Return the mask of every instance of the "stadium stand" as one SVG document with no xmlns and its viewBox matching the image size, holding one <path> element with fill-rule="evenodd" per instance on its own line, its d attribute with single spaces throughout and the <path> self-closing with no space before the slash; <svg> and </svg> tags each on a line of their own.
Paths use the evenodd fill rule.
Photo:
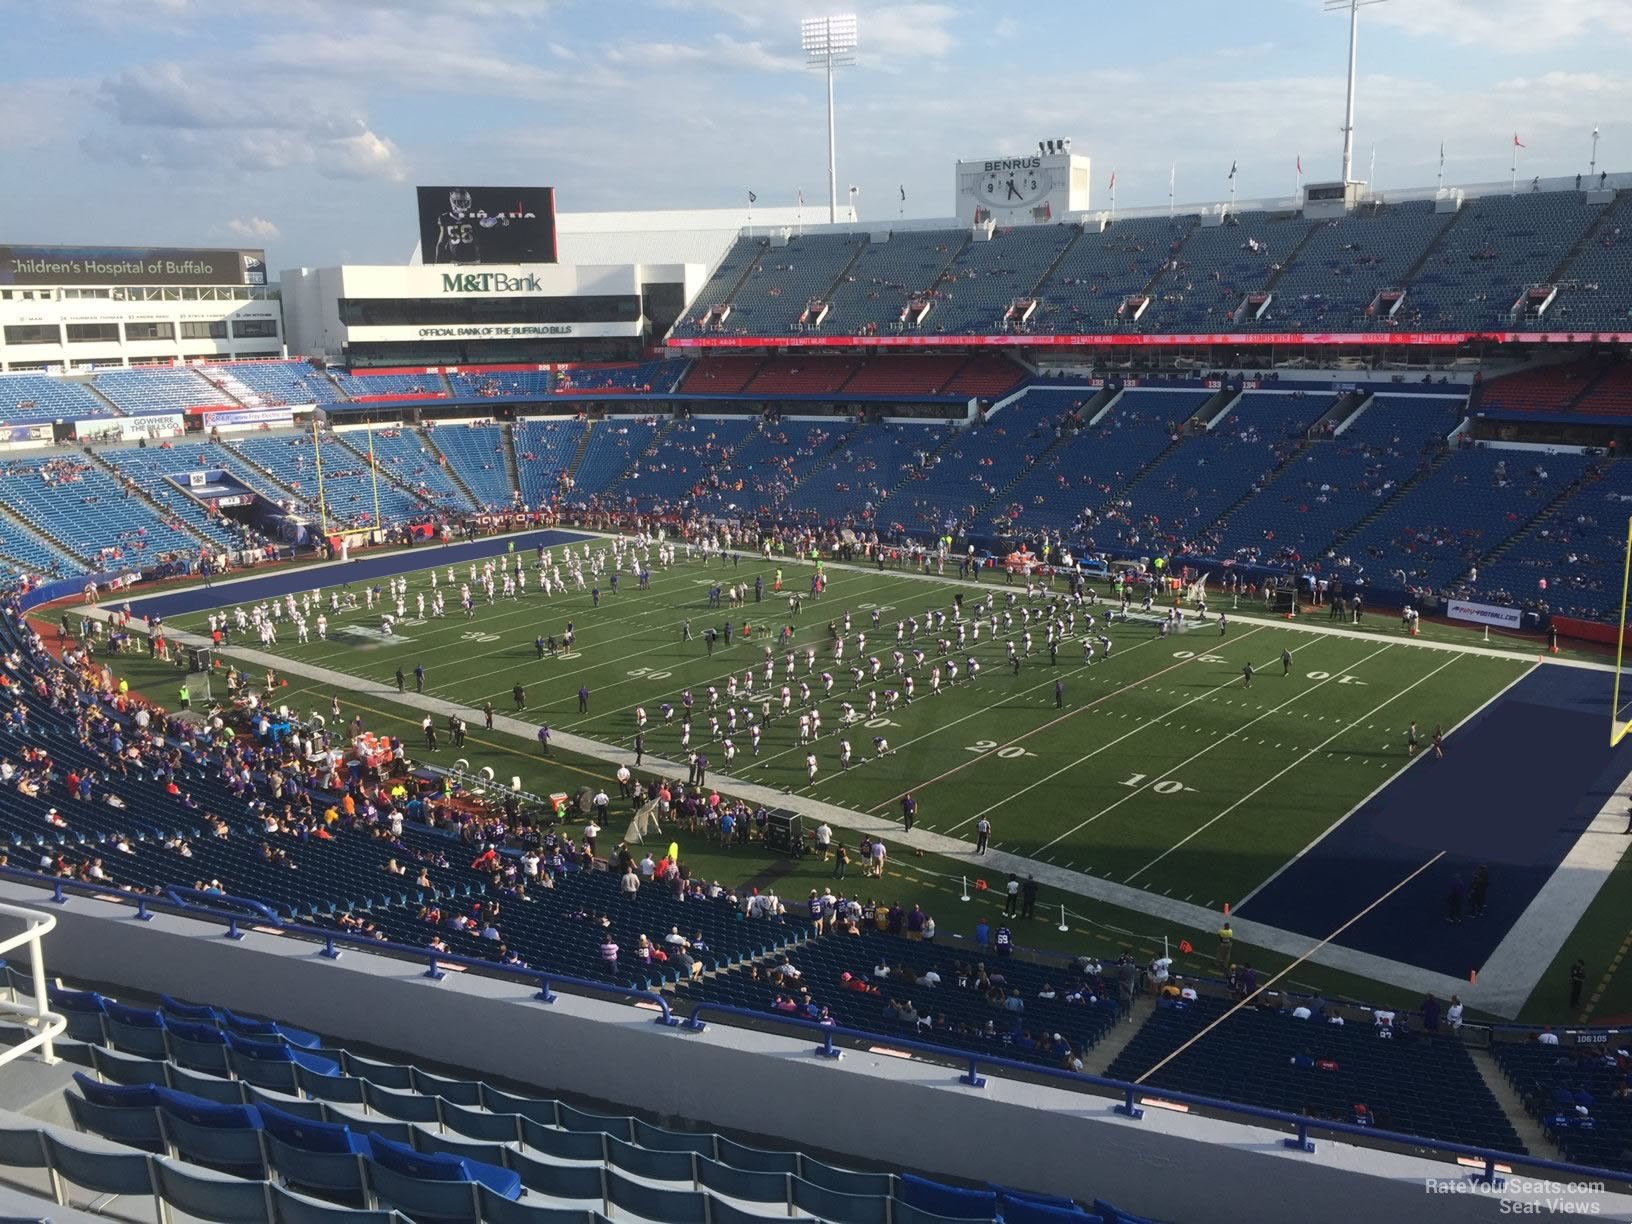
<svg viewBox="0 0 1632 1224">
<path fill-rule="evenodd" d="M 382 471 L 400 484 L 406 485 L 422 500 L 450 512 L 462 512 L 472 508 L 472 502 L 454 483 L 445 469 L 441 458 L 417 431 L 409 429 L 375 429 L 371 431 L 350 431 L 338 436 L 366 464 L 371 433 L 375 459 Z"/>
<path fill-rule="evenodd" d="M 848 393 L 876 395 L 935 395 L 965 366 L 966 359 L 962 356 L 922 357 L 887 355 L 873 355 L 864 358 L 844 388 Z"/>
<path fill-rule="evenodd" d="M 798 521 L 817 523 L 889 523 L 889 511 L 880 504 L 917 461 L 916 457 L 943 437 L 937 426 L 882 424 L 855 428 L 846 432 L 836 447 L 800 472 L 799 482 L 784 506 L 784 512 Z"/>
<path fill-rule="evenodd" d="M 810 300 L 827 296 L 866 243 L 865 235 L 845 235 L 807 234 L 789 238 L 785 246 L 771 246 L 764 250 L 729 300 L 733 309 L 725 330 L 736 334 L 786 335 L 792 332 Z M 832 325 L 825 325 L 823 331 L 833 331 Z M 696 319 L 694 310 L 687 317 Z"/>
<path fill-rule="evenodd" d="M 169 514 L 181 520 L 222 548 L 230 550 L 244 547 L 245 530 L 228 520 L 210 515 L 200 503 L 172 484 L 169 478 L 179 473 L 190 461 L 188 456 L 167 449 L 128 447 L 96 451 L 96 457 L 113 469 L 115 475 L 127 478 Z M 201 457 L 195 451 L 192 458 Z"/>
<path fill-rule="evenodd" d="M 928 293 L 955 257 L 969 242 L 968 231 L 901 231 L 888 234 L 885 241 L 868 241 L 851 270 L 834 289 L 822 331 L 828 334 L 858 335 L 892 330 L 910 303 Z"/>
<path fill-rule="evenodd" d="M 856 371 L 859 363 L 848 359 L 829 359 L 795 355 L 790 357 L 773 359 L 760 366 L 742 388 L 743 393 L 774 395 L 821 395 L 839 391 Z"/>
<path fill-rule="evenodd" d="M 765 358 L 758 356 L 725 356 L 712 358 L 692 364 L 679 387 L 685 394 L 728 395 L 741 393 L 765 363 Z"/>
<path fill-rule="evenodd" d="M 434 1074 L 409 1064 L 364 1057 L 297 1028 L 163 996 L 157 1004 L 131 1005 L 95 992 L 52 988 L 52 1003 L 74 1017 L 77 1033 L 63 1048 L 76 1067 L 63 1103 L 79 1135 L 71 1139 L 55 1125 L 19 1118 L 0 1130 L 7 1180 L 38 1169 L 100 1194 L 152 1199 L 201 1219 L 373 1224 L 383 1220 L 548 1221 L 589 1223 L 606 1217 L 741 1224 L 787 1219 L 945 1224 L 951 1219 L 1039 1224 L 1141 1224 L 1104 1201 L 1085 1206 L 995 1183 L 961 1188 L 909 1173 L 855 1171 L 795 1150 L 753 1147 L 709 1130 L 672 1130 L 626 1114 L 592 1113 L 560 1099 L 522 1094 L 476 1079 Z M 6 967 L 12 991 L 33 989 L 26 975 Z"/>
<path fill-rule="evenodd" d="M 173 518 L 163 518 L 143 501 L 127 492 L 110 472 L 82 455 L 37 455 L 0 462 L 0 494 L 8 506 L 45 530 L 66 549 L 100 568 L 152 564 L 170 553 L 197 554 L 201 542 L 181 528 Z"/>
<path fill-rule="evenodd" d="M 687 363 L 682 360 L 659 359 L 631 365 L 576 365 L 556 372 L 553 389 L 554 395 L 593 394 L 666 394 L 673 391 L 685 374 Z"/>
<path fill-rule="evenodd" d="M 995 399 L 1010 392 L 1027 376 L 1027 372 L 1004 355 L 992 353 L 981 353 L 970 357 L 941 388 L 941 394 Z"/>
<path fill-rule="evenodd" d="M 539 369 L 524 370 L 468 368 L 447 375 L 454 397 L 461 399 L 536 399 L 549 395 L 554 385 L 554 376 L 550 371 Z"/>
<path fill-rule="evenodd" d="M 1003 319 L 1010 306 L 1019 299 L 1029 297 L 1047 269 L 1058 260 L 1081 231 L 1080 226 L 1040 225 L 994 231 L 990 239 L 967 243 L 929 295 L 934 305 L 921 330 L 950 334 L 996 334 L 1004 330 Z"/>
<path fill-rule="evenodd" d="M 333 369 L 329 375 L 349 399 L 371 401 L 393 398 L 417 399 L 431 397 L 446 397 L 451 393 L 441 374 L 434 372 L 388 373 L 353 372 Z"/>
<path fill-rule="evenodd" d="M 87 384 L 79 380 L 47 375 L 29 374 L 0 374 L 0 421 L 37 421 L 61 418 L 79 418 L 114 415 L 114 410 L 111 404 L 94 393 Z"/>
<path fill-rule="evenodd" d="M 506 454 L 508 444 L 502 426 L 483 423 L 444 423 L 425 430 L 430 443 L 446 460 L 449 468 L 470 492 L 480 509 L 502 509 L 515 503 L 518 494 L 511 484 Z"/>
<path fill-rule="evenodd" d="M 1224 529 L 1220 551 L 1236 560 L 1272 563 L 1324 557 L 1341 533 L 1358 525 L 1432 461 L 1463 417 L 1464 397 L 1376 394 L 1337 427 L 1335 436 L 1318 438 L 1258 494 L 1231 515 Z"/>
<path fill-rule="evenodd" d="M 1524 414 L 1555 415 L 1573 413 L 1576 404 L 1613 363 L 1604 359 L 1583 359 L 1559 365 L 1549 365 L 1507 374 L 1482 385 L 1475 398 L 1475 410 L 1492 414 Z"/>
<path fill-rule="evenodd" d="M 760 424 L 758 417 L 696 417 L 677 422 L 632 464 L 625 479 L 614 487 L 615 495 L 646 513 L 670 509 L 712 490 L 724 489 L 730 481 L 731 456 Z"/>
<path fill-rule="evenodd" d="M 96 374 L 91 385 L 126 414 L 179 411 L 196 406 L 214 406 L 237 407 L 237 402 L 194 370 L 157 366 L 103 371 Z"/>
<path fill-rule="evenodd" d="M 590 424 L 587 443 L 572 474 L 576 494 L 580 497 L 597 495 L 615 480 L 629 470 L 650 444 L 660 427 L 656 421 L 648 419 L 610 418 Z"/>
<path fill-rule="evenodd" d="M 1042 333 L 1076 334 L 1128 329 L 1134 322 L 1123 303 L 1131 296 L 1145 293 L 1196 221 L 1193 216 L 1171 220 L 1167 218 L 1129 218 L 1113 222 L 1102 229 L 1089 226 L 1037 288 L 1039 306 L 1029 330 Z"/>
<path fill-rule="evenodd" d="M 304 434 L 286 435 L 253 435 L 232 440 L 227 444 L 303 500 L 309 512 L 319 511 L 316 470 L 310 437 Z M 330 520 L 341 524 L 361 524 L 373 521 L 375 484 L 369 475 L 366 458 L 338 443 L 334 434 L 323 436 L 324 507 Z M 381 517 L 388 521 L 404 521 L 425 515 L 429 508 L 425 500 L 401 488 L 388 479 L 378 481 L 378 492 Z"/>
<path fill-rule="evenodd" d="M 1579 1045 L 1567 1048 L 1538 1041 L 1497 1040 L 1491 1043 L 1490 1052 L 1529 1113 L 1543 1126 L 1548 1138 L 1558 1145 L 1567 1159 L 1609 1169 L 1632 1170 L 1632 1102 L 1623 1052 L 1605 1045 Z"/>
<path fill-rule="evenodd" d="M 24 575 L 41 576 L 64 576 L 78 571 L 82 563 L 65 550 L 38 536 L 8 518 L 0 517 L 0 579 L 11 585 Z"/>
<path fill-rule="evenodd" d="M 1507 1151 L 1523 1152 L 1518 1135 L 1483 1080 L 1466 1049 L 1454 1036 L 1415 1032 L 1390 1023 L 1391 1040 L 1379 1040 L 1379 1029 L 1359 1023 L 1334 1024 L 1314 1014 L 1305 1020 L 1269 1007 L 1240 1009 L 1203 1036 L 1206 1027 L 1225 1014 L 1229 1001 L 1205 998 L 1162 1002 L 1114 1061 L 1108 1073 L 1112 1078 L 1141 1079 L 1152 1088 L 1175 1090 L 1422 1135 L 1452 1142 L 1493 1145 Z"/>
<path fill-rule="evenodd" d="M 550 504 L 560 490 L 561 478 L 568 473 L 584 440 L 588 423 L 570 418 L 521 419 L 514 424 L 513 437 L 523 502 L 534 507 Z"/>
<path fill-rule="evenodd" d="M 707 513 L 726 513 L 737 507 L 778 513 L 804 469 L 813 463 L 818 455 L 831 448 L 836 437 L 848 427 L 833 420 L 761 419 L 748 437 L 714 473 L 713 486 L 698 497 L 698 510 Z"/>
<path fill-rule="evenodd" d="M 199 368 L 205 378 L 223 386 L 248 388 L 247 394 L 234 389 L 234 396 L 254 406 L 329 404 L 345 399 L 337 385 L 319 368 L 305 360 L 220 363 Z"/>
</svg>

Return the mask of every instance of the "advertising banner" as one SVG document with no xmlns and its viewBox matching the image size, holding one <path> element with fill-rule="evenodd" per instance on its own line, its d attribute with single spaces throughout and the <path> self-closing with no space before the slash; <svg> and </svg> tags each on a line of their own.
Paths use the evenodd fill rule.
<svg viewBox="0 0 1632 1224">
<path fill-rule="evenodd" d="M 1522 614 L 1521 610 L 1488 604 L 1455 600 L 1449 600 L 1446 604 L 1446 616 L 1451 619 L 1516 630 L 1522 627 Z"/>
<path fill-rule="evenodd" d="M 556 263 L 557 253 L 554 189 L 547 187 L 504 187 L 420 186 L 417 191 L 422 263 L 428 264 L 509 264 Z"/>
<path fill-rule="evenodd" d="M 40 286 L 233 285 L 266 285 L 267 277 L 265 250 L 23 245 L 0 244 L 0 285 Z"/>
<path fill-rule="evenodd" d="M 162 413 L 141 416 L 94 418 L 75 422 L 75 438 L 84 442 L 130 442 L 180 437 L 185 431 L 185 416 L 181 413 Z"/>
<path fill-rule="evenodd" d="M 293 425 L 294 411 L 292 407 L 285 406 L 272 408 L 260 408 L 213 411 L 202 414 L 202 425 L 205 430 L 231 431 L 287 427 Z"/>
</svg>

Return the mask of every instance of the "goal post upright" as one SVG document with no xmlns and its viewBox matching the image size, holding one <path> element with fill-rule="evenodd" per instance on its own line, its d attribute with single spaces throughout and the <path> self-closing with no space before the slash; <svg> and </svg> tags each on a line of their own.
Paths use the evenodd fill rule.
<svg viewBox="0 0 1632 1224">
<path fill-rule="evenodd" d="M 1632 727 L 1632 720 L 1622 718 L 1621 694 L 1629 604 L 1629 597 L 1632 593 L 1632 518 L 1629 518 L 1624 552 L 1622 597 L 1617 624 L 1616 659 L 1613 687 L 1610 746 L 1618 745 Z"/>
</svg>

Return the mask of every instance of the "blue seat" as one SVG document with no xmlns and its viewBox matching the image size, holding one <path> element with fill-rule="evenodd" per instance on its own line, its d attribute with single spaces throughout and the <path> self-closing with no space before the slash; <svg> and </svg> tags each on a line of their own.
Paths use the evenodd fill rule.
<svg viewBox="0 0 1632 1224">
<path fill-rule="evenodd" d="M 456 1157 L 423 1153 L 409 1146 L 386 1139 L 375 1131 L 368 1135 L 372 1165 L 388 1168 L 404 1177 L 419 1180 L 458 1182 L 481 1182 L 503 1196 L 514 1198 L 520 1194 L 522 1185 L 519 1175 L 513 1171 L 502 1167 Z"/>
<path fill-rule="evenodd" d="M 167 1204 L 191 1216 L 217 1224 L 269 1224 L 273 1217 L 269 1182 L 231 1177 L 212 1176 L 191 1170 L 166 1160 L 153 1161 L 155 1191 Z"/>
<path fill-rule="evenodd" d="M 79 1130 L 150 1152 L 161 1153 L 166 1149 L 155 1107 L 122 1107 L 102 1105 L 70 1094 L 66 1099 L 72 1120 Z"/>
<path fill-rule="evenodd" d="M 796 1207 L 832 1224 L 888 1224 L 892 1205 L 889 1199 L 877 1196 L 852 1195 L 830 1190 L 799 1178 L 792 1178 L 791 1202 Z"/>
<path fill-rule="evenodd" d="M 255 1105 L 261 1110 L 264 1121 L 267 1109 L 274 1110 L 315 1123 L 326 1122 L 327 1107 L 323 1102 L 288 1096 L 251 1085 L 243 1085 L 246 1103 Z"/>
<path fill-rule="evenodd" d="M 281 1040 L 289 1044 L 309 1049 L 315 1049 L 321 1047 L 321 1040 L 317 1035 L 269 1020 L 245 1017 L 226 1009 L 221 1009 L 221 1018 L 226 1027 L 235 1033 L 274 1040 Z"/>
<path fill-rule="evenodd" d="M 440 1097 L 459 1106 L 480 1107 L 483 1100 L 483 1085 L 477 1081 L 455 1080 L 433 1075 L 413 1067 L 413 1086 L 415 1091 L 427 1096 Z"/>
<path fill-rule="evenodd" d="M 114 1048 L 127 1053 L 152 1058 L 166 1058 L 168 1054 L 163 1015 L 158 1010 L 131 1007 L 112 1000 L 103 1000 L 103 1026 L 107 1040 Z"/>
<path fill-rule="evenodd" d="M 478 1202 L 483 1224 L 606 1224 L 605 1217 L 596 1212 L 581 1209 L 533 1205 L 527 1200 L 512 1200 L 496 1194 L 486 1186 L 478 1186 Z"/>
<path fill-rule="evenodd" d="M 364 1079 L 378 1086 L 405 1091 L 413 1089 L 413 1068 L 399 1064 L 383 1063 L 360 1057 L 347 1051 L 344 1061 L 344 1074 Z"/>
<path fill-rule="evenodd" d="M 240 1111 L 242 1115 L 255 1115 L 253 1107 L 199 1106 L 180 1113 L 161 1107 L 160 1118 L 162 1133 L 172 1150 L 187 1161 L 239 1177 L 258 1178 L 265 1176 L 265 1164 L 262 1134 L 258 1125 L 234 1125 L 232 1111 Z M 218 1118 L 218 1124 L 212 1125 L 207 1119 Z"/>
<path fill-rule="evenodd" d="M 789 1204 L 792 1196 L 792 1175 L 735 1169 L 709 1158 L 699 1158 L 697 1162 L 697 1179 L 700 1186 L 716 1194 L 748 1202 Z"/>
<path fill-rule="evenodd" d="M 484 1084 L 482 1105 L 491 1113 L 519 1115 L 545 1126 L 555 1127 L 558 1120 L 557 1102 L 553 1099 L 523 1097 L 508 1093 Z"/>
<path fill-rule="evenodd" d="M 441 1110 L 438 1098 L 421 1096 L 411 1092 L 401 1092 L 382 1088 L 370 1082 L 364 1085 L 364 1101 L 370 1110 L 394 1119 L 422 1123 L 441 1124 Z"/>
<path fill-rule="evenodd" d="M 404 1216 L 393 1210 L 364 1210 L 316 1201 L 274 1185 L 271 1190 L 273 1205 L 273 1224 L 412 1224 Z"/>
<path fill-rule="evenodd" d="M 244 1103 L 246 1085 L 240 1081 L 188 1070 L 173 1064 L 170 1068 L 169 1085 L 172 1089 L 224 1105 L 236 1105 Z"/>
<path fill-rule="evenodd" d="M 289 1186 L 358 1204 L 367 1203 L 367 1190 L 364 1168 L 365 1155 L 352 1151 L 313 1151 L 287 1143 L 271 1130 L 265 1136 L 267 1163 Z"/>
<path fill-rule="evenodd" d="M 425 1179 L 412 1177 L 375 1162 L 366 1162 L 366 1170 L 371 1192 L 382 1205 L 388 1204 L 406 1214 L 418 1224 L 468 1224 L 481 1218 L 479 1192 L 480 1184 L 474 1181 Z"/>
<path fill-rule="evenodd" d="M 20 1128 L 0 1128 L 0 1166 L 11 1168 L 49 1169 L 49 1160 L 44 1141 L 44 1133 L 41 1128 L 24 1126 Z"/>
<path fill-rule="evenodd" d="M 444 1126 L 467 1138 L 499 1143 L 515 1142 L 521 1139 L 521 1118 L 516 1114 L 492 1113 L 483 1110 L 467 1108 L 444 1101 L 441 1107 L 441 1121 Z"/>
<path fill-rule="evenodd" d="M 116 1053 L 106 1047 L 92 1046 L 90 1050 L 91 1064 L 100 1079 L 118 1084 L 150 1084 L 167 1085 L 170 1065 L 162 1059 L 139 1058 Z"/>
<path fill-rule="evenodd" d="M 153 1194 L 153 1188 L 150 1168 L 152 1157 L 138 1153 L 93 1151 L 72 1144 L 47 1131 L 42 1135 L 53 1173 L 76 1186 L 102 1194 L 139 1196 Z"/>
<path fill-rule="evenodd" d="M 539 1159 L 529 1154 L 512 1150 L 505 1155 L 505 1166 L 517 1173 L 527 1190 L 561 1200 L 605 1201 L 605 1168 L 602 1164 L 564 1164 Z"/>
<path fill-rule="evenodd" d="M 604 1159 L 607 1137 L 600 1132 L 565 1131 L 542 1125 L 529 1118 L 522 1117 L 522 1138 L 527 1147 L 559 1160 L 589 1160 L 600 1161 Z"/>
<path fill-rule="evenodd" d="M 333 1103 L 350 1104 L 363 1104 L 366 1081 L 349 1075 L 334 1076 L 316 1073 L 296 1064 L 295 1079 L 298 1088 L 312 1098 Z"/>
<path fill-rule="evenodd" d="M 618 1208 L 655 1221 L 663 1221 L 667 1224 L 707 1224 L 709 1196 L 700 1192 L 656 1189 L 613 1173 L 607 1173 L 607 1201 Z"/>
<path fill-rule="evenodd" d="M 167 1021 L 167 1029 L 170 1057 L 173 1062 L 189 1069 L 225 1076 L 230 1074 L 231 1069 L 228 1061 L 227 1034 L 212 1025 L 193 1022 Z"/>
<path fill-rule="evenodd" d="M 428 1154 L 444 1155 L 504 1167 L 508 1149 L 504 1144 L 475 1141 L 443 1134 L 431 1128 L 417 1127 L 411 1144 L 417 1151 Z"/>
<path fill-rule="evenodd" d="M 70 991 L 58 988 L 48 988 L 48 997 L 51 1008 L 65 1017 L 67 1035 L 74 1040 L 101 1045 L 105 1039 L 103 1026 L 104 998 L 95 992 Z"/>
</svg>

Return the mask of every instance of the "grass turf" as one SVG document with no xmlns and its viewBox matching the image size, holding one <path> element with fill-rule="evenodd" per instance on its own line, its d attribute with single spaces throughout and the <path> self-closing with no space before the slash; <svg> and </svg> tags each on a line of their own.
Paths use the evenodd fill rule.
<svg viewBox="0 0 1632 1224">
<path fill-rule="evenodd" d="M 330 616 L 329 639 L 298 646 L 285 625 L 274 653 L 380 682 L 425 665 L 426 691 L 476 709 L 485 701 L 513 713 L 512 685 L 526 687 L 525 718 L 604 742 L 628 745 L 635 732 L 635 709 L 645 708 L 647 752 L 681 758 L 679 694 L 688 687 L 696 698 L 691 746 L 709 754 L 713 770 L 864 811 L 891 815 L 907 790 L 916 796 L 921 826 L 972 840 L 975 820 L 989 819 L 995 847 L 1208 906 L 1237 901 L 1406 764 L 1405 727 L 1415 719 L 1425 742 L 1436 724 L 1448 729 L 1520 674 L 1527 665 L 1506 659 L 1418 650 L 1371 636 L 1322 636 L 1265 625 L 1207 626 L 1163 638 L 1144 624 L 1115 625 L 1110 658 L 1083 663 L 1080 625 L 1051 666 L 1041 626 L 1033 626 L 1033 652 L 1015 675 L 1005 664 L 1005 640 L 1020 640 L 1019 626 L 952 652 L 960 676 L 931 697 L 926 669 L 939 661 L 935 640 L 951 631 L 920 632 L 916 700 L 887 709 L 897 619 L 950 607 L 950 587 L 894 572 L 831 571 L 828 592 L 792 619 L 784 596 L 771 595 L 776 566 L 746 557 L 735 569 L 684 563 L 653 573 L 651 591 L 638 592 L 626 574 L 616 596 L 604 584 L 599 608 L 587 593 L 479 601 L 474 618 L 414 619 L 414 596 L 429 589 L 426 570 L 409 576 L 409 614 L 393 639 L 377 637 L 381 609 Z M 707 689 L 716 686 L 725 707 L 727 676 L 756 670 L 755 704 L 775 702 L 756 758 L 742 729 L 733 763 L 708 733 Z M 764 639 L 785 623 L 794 626 L 796 713 L 800 681 L 811 684 L 824 733 L 812 747 L 799 743 L 795 714 L 780 714 L 786 652 L 775 647 L 773 688 L 763 685 Z M 766 600 L 716 612 L 706 606 L 712 582 L 752 582 L 765 578 Z M 707 650 L 700 634 L 728 618 L 755 626 L 750 640 Z M 839 766 L 839 702 L 854 703 L 861 721 L 847 732 L 857 761 L 848 771 Z M 855 688 L 849 672 L 862 631 L 883 672 Z M 570 619 L 577 639 L 569 655 L 538 658 L 534 637 L 561 633 Z M 850 612 L 853 626 L 842 665 L 832 662 L 827 626 Z M 967 609 L 988 593 L 1027 605 L 1023 587 L 961 585 Z M 982 662 L 979 680 L 968 682 L 964 661 L 971 653 Z M 807 783 L 806 751 L 818 756 L 818 780 Z M 578 713 L 578 687 L 590 689 L 590 713 Z M 180 627 L 201 630 L 204 616 L 178 617 Z M 1249 690 L 1240 672 L 1247 661 L 1259 670 Z M 878 756 L 873 736 L 886 736 L 893 753 Z M 822 671 L 834 673 L 833 693 L 822 697 Z M 879 693 L 878 715 L 866 718 L 870 690 Z M 297 708 L 309 686 L 290 681 Z M 817 648 L 815 668 L 806 672 L 805 647 Z M 682 641 L 681 623 L 690 619 L 694 638 Z M 1283 676 L 1282 649 L 1292 653 L 1291 671 Z"/>
</svg>

